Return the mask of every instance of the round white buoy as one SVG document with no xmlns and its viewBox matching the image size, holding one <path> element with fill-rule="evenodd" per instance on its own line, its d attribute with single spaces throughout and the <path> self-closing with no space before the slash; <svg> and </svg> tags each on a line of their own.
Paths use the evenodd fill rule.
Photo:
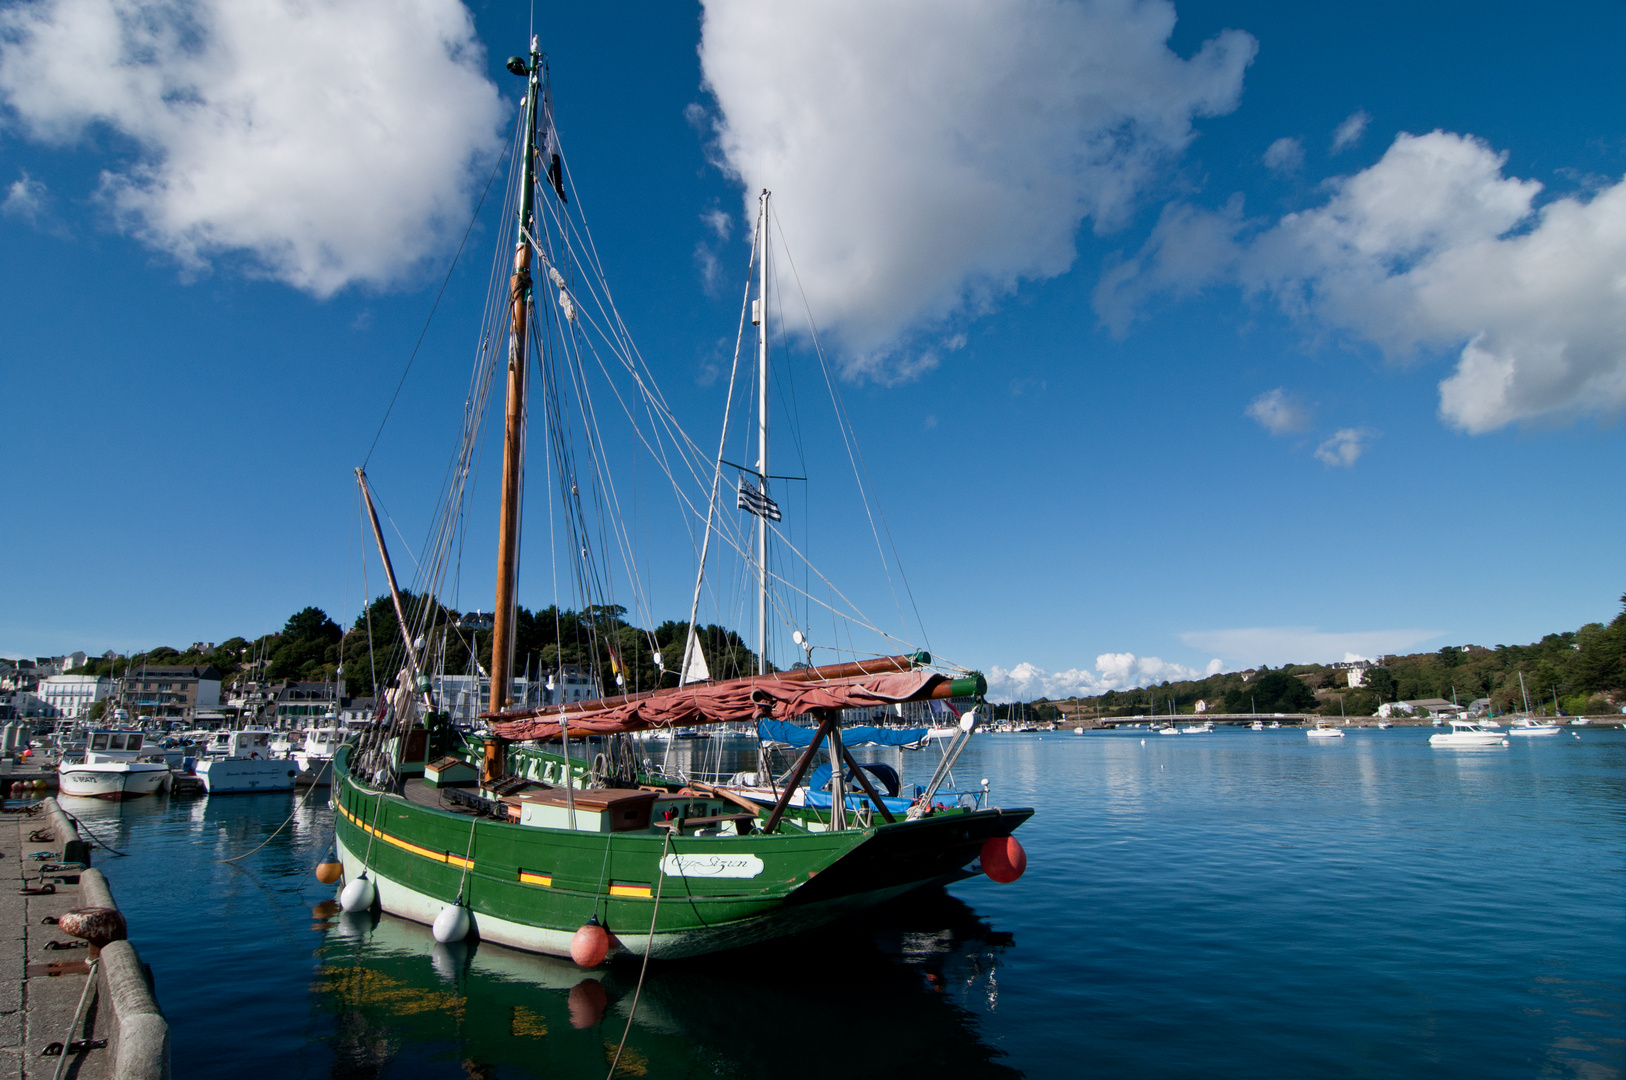
<svg viewBox="0 0 1626 1080">
<path fill-rule="evenodd" d="M 341 892 L 340 903 L 342 911 L 349 913 L 365 911 L 371 908 L 376 897 L 376 889 L 373 882 L 365 877 L 360 877 L 348 883 Z"/>
<path fill-rule="evenodd" d="M 460 904 L 454 904 L 443 909 L 433 923 L 432 932 L 436 941 L 445 944 L 463 940 L 468 934 L 470 927 L 470 919 L 468 909 Z"/>
</svg>

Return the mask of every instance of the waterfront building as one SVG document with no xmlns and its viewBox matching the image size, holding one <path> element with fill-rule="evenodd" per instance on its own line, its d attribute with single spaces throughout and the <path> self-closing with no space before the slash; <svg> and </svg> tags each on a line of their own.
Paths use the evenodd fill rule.
<svg viewBox="0 0 1626 1080">
<path fill-rule="evenodd" d="M 273 725 L 280 728 L 302 728 L 325 716 L 337 717 L 341 703 L 336 684 L 329 682 L 297 682 L 289 680 L 276 693 Z"/>
<path fill-rule="evenodd" d="M 513 678 L 510 699 L 511 707 L 530 707 L 577 702 L 601 697 L 600 688 L 591 676 L 578 665 L 568 664 L 543 679 Z M 491 680 L 488 675 L 440 675 L 432 677 L 432 687 L 438 707 L 451 715 L 454 723 L 473 724 L 489 700 Z"/>
<path fill-rule="evenodd" d="M 142 665 L 123 676 L 120 703 L 133 717 L 142 718 L 192 720 L 199 709 L 216 709 L 220 707 L 221 677 L 220 671 L 211 665 Z"/>
<path fill-rule="evenodd" d="M 375 718 L 377 699 L 373 697 L 351 697 L 341 699 L 339 714 L 342 722 L 348 726 L 367 722 Z"/>
<path fill-rule="evenodd" d="M 40 681 L 37 695 L 44 703 L 46 716 L 55 719 L 77 720 L 85 716 L 93 703 L 108 697 L 113 692 L 113 682 L 110 678 L 85 675 L 63 675 L 48 676 Z"/>
<path fill-rule="evenodd" d="M 45 702 L 30 690 L 13 690 L 0 695 L 0 701 L 4 701 L 9 707 L 10 719 L 26 719 L 45 717 Z"/>
<path fill-rule="evenodd" d="M 546 687 L 548 694 L 546 704 L 564 704 L 599 698 L 601 694 L 599 687 L 589 674 L 578 665 L 567 664 L 547 680 Z"/>
</svg>

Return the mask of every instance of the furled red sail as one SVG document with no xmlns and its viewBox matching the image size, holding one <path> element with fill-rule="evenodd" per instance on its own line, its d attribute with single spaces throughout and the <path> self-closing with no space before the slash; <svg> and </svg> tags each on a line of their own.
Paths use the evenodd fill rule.
<svg viewBox="0 0 1626 1080">
<path fill-rule="evenodd" d="M 594 712 L 566 716 L 570 731 L 582 734 L 613 734 L 649 729 L 737 721 L 752 721 L 766 716 L 787 721 L 817 711 L 884 706 L 902 702 L 950 696 L 960 681 L 943 674 L 917 671 L 864 676 L 832 681 L 810 682 L 771 677 L 740 679 L 667 691 Z M 538 709 L 538 715 L 511 720 L 493 719 L 492 729 L 501 736 L 512 740 L 559 738 L 560 726 L 557 710 L 550 715 Z"/>
</svg>

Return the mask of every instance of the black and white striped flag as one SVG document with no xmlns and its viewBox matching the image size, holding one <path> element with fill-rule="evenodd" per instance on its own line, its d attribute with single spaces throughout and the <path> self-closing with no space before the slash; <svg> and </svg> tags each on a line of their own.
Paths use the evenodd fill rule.
<svg viewBox="0 0 1626 1080">
<path fill-rule="evenodd" d="M 782 520 L 780 510 L 776 503 L 761 490 L 741 476 L 739 483 L 737 504 L 739 508 L 776 522 Z"/>
</svg>

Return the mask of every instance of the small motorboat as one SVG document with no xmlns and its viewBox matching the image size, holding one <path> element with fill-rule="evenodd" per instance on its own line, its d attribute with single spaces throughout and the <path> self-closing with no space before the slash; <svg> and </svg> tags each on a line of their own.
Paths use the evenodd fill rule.
<svg viewBox="0 0 1626 1080">
<path fill-rule="evenodd" d="M 1262 720 L 1254 720 L 1251 725 L 1251 730 L 1257 731 L 1261 731 L 1265 730 L 1265 726 Z"/>
<path fill-rule="evenodd" d="M 169 764 L 143 756 L 144 732 L 132 730 L 100 730 L 89 733 L 83 759 L 77 761 L 65 756 L 58 766 L 58 790 L 62 795 L 118 801 L 150 795 L 167 787 L 171 778 Z"/>
<path fill-rule="evenodd" d="M 1338 727 L 1327 723 L 1319 723 L 1306 731 L 1307 737 L 1318 739 L 1345 738 L 1345 732 Z"/>
<path fill-rule="evenodd" d="M 1380 729 L 1391 729 L 1393 725 L 1392 721 L 1388 719 L 1380 719 L 1376 726 Z"/>
<path fill-rule="evenodd" d="M 1557 722 L 1539 723 L 1530 717 L 1518 717 L 1511 721 L 1507 734 L 1515 736 L 1555 736 L 1560 733 L 1561 727 Z"/>
<path fill-rule="evenodd" d="M 1453 718 L 1449 723 L 1451 728 L 1450 732 L 1438 732 L 1431 735 L 1429 741 L 1431 746 L 1442 747 L 1484 747 L 1507 746 L 1508 742 L 1501 731 L 1478 722 Z"/>
</svg>

